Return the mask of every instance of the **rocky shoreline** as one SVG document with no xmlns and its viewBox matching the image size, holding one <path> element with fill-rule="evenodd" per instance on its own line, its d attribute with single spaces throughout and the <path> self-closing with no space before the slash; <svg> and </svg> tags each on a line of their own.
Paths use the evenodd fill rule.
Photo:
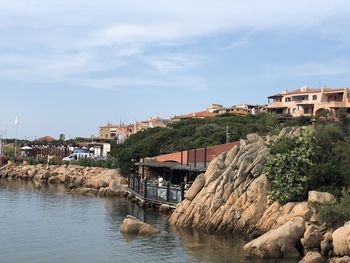
<svg viewBox="0 0 350 263">
<path fill-rule="evenodd" d="M 303 257 L 302 263 L 330 262 L 335 263 L 350 262 L 350 223 L 338 229 L 328 229 L 317 220 L 316 204 L 335 202 L 335 197 L 328 193 L 310 191 L 308 200 L 303 202 L 292 202 L 282 205 L 270 199 L 268 193 L 268 181 L 263 171 L 264 163 L 269 157 L 269 146 L 278 138 L 284 136 L 298 136 L 301 132 L 300 128 L 284 129 L 279 136 L 265 137 L 260 137 L 256 134 L 249 134 L 246 140 L 241 140 L 240 145 L 219 156 L 211 162 L 205 174 L 199 175 L 185 196 L 185 199 L 178 205 L 169 218 L 169 223 L 181 227 L 187 227 L 199 229 L 208 232 L 227 233 L 242 233 L 254 239 L 243 247 L 250 254 L 264 258 L 295 257 Z M 0 168 L 0 178 L 11 180 L 19 179 L 32 181 L 39 186 L 44 183 L 66 185 L 70 193 L 75 194 L 92 195 L 101 197 L 118 196 L 126 196 L 127 180 L 117 170 L 69 165 L 46 167 L 42 165 L 18 165 L 12 164 L 5 167 Z M 141 228 L 141 223 L 131 218 L 127 218 L 122 231 L 142 233 Z"/>
<path fill-rule="evenodd" d="M 244 246 L 245 250 L 253 255 L 265 258 L 292 257 L 301 257 L 305 256 L 302 262 L 350 262 L 350 231 L 350 224 L 334 231 L 319 223 L 317 219 L 317 213 L 315 204 L 321 204 L 336 201 L 332 194 L 313 191 L 309 192 L 309 200 L 302 202 L 290 202 L 284 205 L 270 199 L 268 195 L 268 181 L 263 171 L 264 163 L 269 157 L 269 147 L 273 141 L 283 136 L 298 136 L 302 133 L 302 128 L 289 128 L 282 131 L 279 136 L 265 137 L 260 137 L 256 134 L 249 134 L 246 140 L 241 140 L 240 146 L 236 146 L 230 151 L 219 156 L 211 162 L 206 172 L 198 177 L 185 196 L 185 200 L 179 203 L 169 219 L 170 223 L 177 226 L 194 228 L 212 232 L 233 233 L 237 232 L 246 234 L 255 239 Z"/>
<path fill-rule="evenodd" d="M 65 184 L 67 187 L 69 192 L 73 194 L 92 195 L 102 197 L 121 196 L 126 194 L 127 181 L 124 177 L 120 175 L 118 171 L 114 169 L 108 169 L 96 167 L 83 167 L 74 165 L 50 166 L 46 167 L 42 164 L 36 165 L 21 165 L 11 164 L 4 167 L 0 168 L 0 178 L 3 178 L 11 180 L 21 179 L 22 180 L 32 181 L 39 186 L 44 183 L 55 184 Z"/>
</svg>

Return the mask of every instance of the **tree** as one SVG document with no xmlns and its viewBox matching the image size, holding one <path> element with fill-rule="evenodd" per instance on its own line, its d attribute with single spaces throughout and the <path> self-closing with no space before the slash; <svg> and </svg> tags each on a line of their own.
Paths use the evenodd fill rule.
<svg viewBox="0 0 350 263">
<path fill-rule="evenodd" d="M 59 136 L 59 141 L 64 142 L 65 140 L 65 136 L 62 132 Z"/>
</svg>

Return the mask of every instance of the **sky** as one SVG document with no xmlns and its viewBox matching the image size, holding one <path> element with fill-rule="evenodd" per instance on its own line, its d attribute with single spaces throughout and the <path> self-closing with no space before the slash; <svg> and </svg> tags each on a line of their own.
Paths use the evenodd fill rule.
<svg viewBox="0 0 350 263">
<path fill-rule="evenodd" d="M 126 123 L 148 119 L 153 116 L 167 117 L 203 110 L 211 103 L 219 103 L 228 106 L 242 103 L 265 104 L 268 96 L 286 89 L 291 90 L 305 86 L 350 87 L 350 1 L 343 0 L 145 0 L 0 0 L 0 134 L 12 137 L 16 135 L 15 116 L 19 115 L 18 137 L 31 139 L 47 135 L 58 138 L 60 132 L 69 137 L 98 135 L 98 127 L 108 123 Z"/>
</svg>

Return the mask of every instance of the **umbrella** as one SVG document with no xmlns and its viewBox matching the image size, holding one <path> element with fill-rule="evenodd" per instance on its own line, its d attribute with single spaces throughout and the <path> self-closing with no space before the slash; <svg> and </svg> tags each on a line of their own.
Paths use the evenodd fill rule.
<svg viewBox="0 0 350 263">
<path fill-rule="evenodd" d="M 31 150 L 32 148 L 28 146 L 25 146 L 20 149 L 22 150 Z"/>
</svg>

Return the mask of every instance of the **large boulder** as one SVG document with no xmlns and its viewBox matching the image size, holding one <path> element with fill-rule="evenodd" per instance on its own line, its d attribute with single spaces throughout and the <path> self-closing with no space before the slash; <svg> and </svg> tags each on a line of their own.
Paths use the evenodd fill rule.
<svg viewBox="0 0 350 263">
<path fill-rule="evenodd" d="M 344 226 L 339 228 L 334 231 L 332 235 L 333 243 L 333 254 L 336 256 L 349 256 L 350 254 L 350 222 L 349 222 L 344 225 Z"/>
<path fill-rule="evenodd" d="M 154 227 L 149 224 L 143 222 L 132 216 L 128 215 L 123 221 L 122 226 L 121 224 L 120 231 L 123 233 L 129 234 L 148 235 L 155 235 L 160 233 L 160 231 Z"/>
<path fill-rule="evenodd" d="M 323 204 L 336 203 L 336 198 L 331 194 L 327 192 L 309 191 L 308 194 L 308 202 L 313 203 Z"/>
<path fill-rule="evenodd" d="M 308 252 L 301 261 L 298 262 L 301 263 L 323 263 L 324 261 L 324 260 L 320 253 L 316 252 Z"/>
<path fill-rule="evenodd" d="M 264 258 L 295 257 L 299 257 L 300 254 L 297 248 L 300 246 L 300 240 L 303 235 L 305 231 L 305 220 L 300 217 L 292 221 L 287 222 L 282 226 L 268 232 L 256 239 L 250 242 L 244 246 L 244 249 L 251 254 Z"/>
<path fill-rule="evenodd" d="M 200 174 L 202 175 L 199 175 L 189 189 L 186 193 L 184 197 L 188 200 L 192 201 L 194 198 L 203 187 L 205 183 L 204 174 Z"/>
</svg>

